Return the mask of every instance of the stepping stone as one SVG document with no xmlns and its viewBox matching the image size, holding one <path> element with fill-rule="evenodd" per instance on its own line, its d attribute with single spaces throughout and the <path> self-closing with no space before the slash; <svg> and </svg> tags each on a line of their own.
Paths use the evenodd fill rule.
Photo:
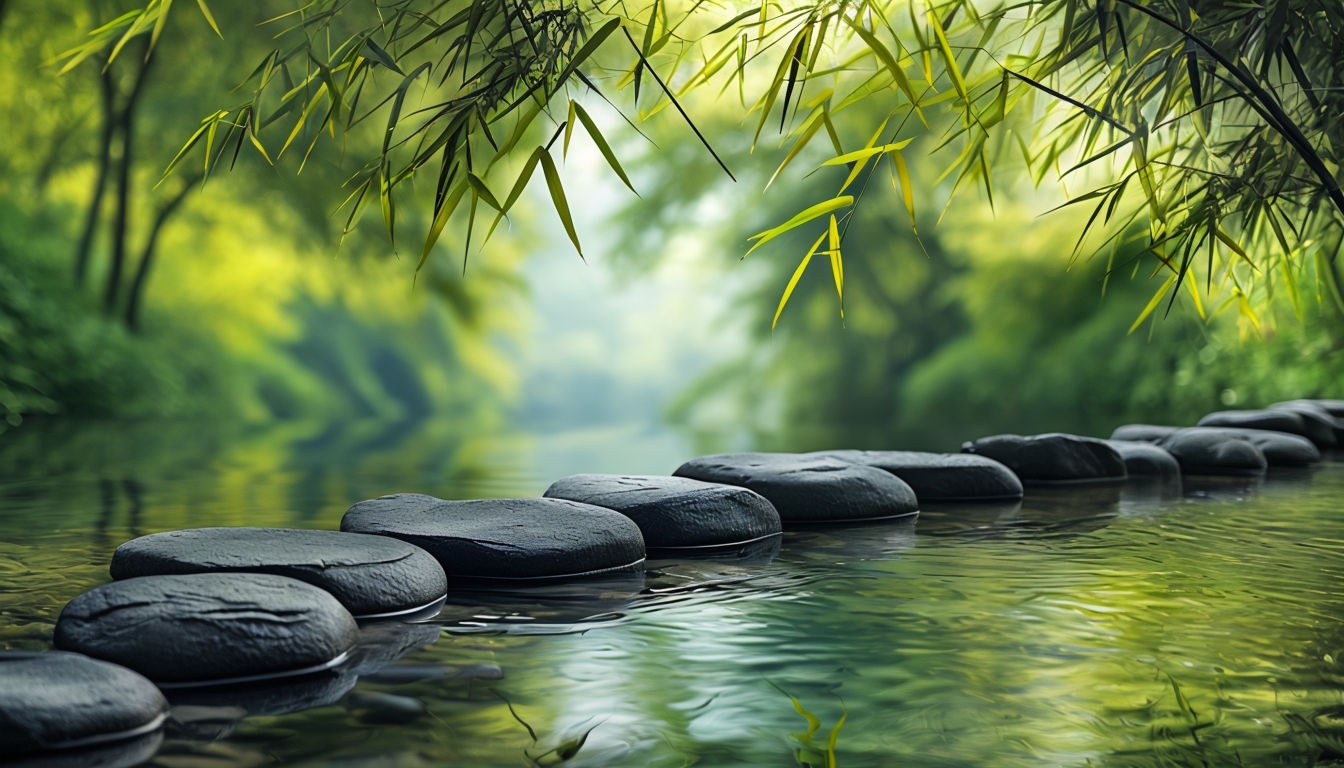
<svg viewBox="0 0 1344 768">
<path fill-rule="evenodd" d="M 436 558 L 450 578 L 487 579 L 561 579 L 640 569 L 645 558 L 645 546 L 639 527 L 628 517 L 609 509 L 563 499 L 543 498 L 450 501 L 420 494 L 396 494 L 356 503 L 347 510 L 341 522 L 341 530 L 394 537 L 423 548 Z"/>
<path fill-rule="evenodd" d="M 1307 423 L 1302 416 L 1293 410 L 1278 408 L 1277 409 L 1216 411 L 1206 415 L 1197 422 L 1197 426 L 1224 427 L 1273 431 L 1299 435 L 1317 444 L 1317 439 L 1333 441 L 1333 428 L 1314 422 Z"/>
<path fill-rule="evenodd" d="M 1184 475 L 1222 475 L 1243 476 L 1260 475 L 1264 473 L 1268 464 L 1264 453 L 1247 439 L 1222 429 L 1191 427 L 1177 430 L 1158 444 L 1176 458 Z"/>
<path fill-rule="evenodd" d="M 746 487 L 762 495 L 775 506 L 784 525 L 799 524 L 858 522 L 910 517 L 918 515 L 918 501 L 910 486 L 889 472 L 876 468 L 818 456 L 784 453 L 736 453 L 699 457 L 683 464 L 672 474 L 704 481 Z"/>
<path fill-rule="evenodd" d="M 1114 429 L 1109 439 L 1119 441 L 1158 443 L 1184 427 L 1146 424 L 1130 424 L 1120 426 Z"/>
<path fill-rule="evenodd" d="M 1143 441 L 1110 439 L 1103 441 L 1119 454 L 1130 476 L 1140 476 L 1180 477 L 1181 471 L 1179 462 L 1166 450 L 1152 443 Z"/>
<path fill-rule="evenodd" d="M 851 463 L 876 467 L 895 475 L 909 485 L 920 502 L 969 501 L 993 501 L 1019 499 L 1024 496 L 1021 480 L 1005 465 L 988 457 L 962 453 L 936 453 L 901 451 L 834 450 L 806 454 L 834 458 Z"/>
<path fill-rule="evenodd" d="M 42 653 L 0 651 L 0 761 L 37 752 L 75 750 L 131 740 L 158 731 L 167 718 L 168 704 L 160 690 L 147 678 L 125 667 L 73 653 L 57 651 Z"/>
<path fill-rule="evenodd" d="M 708 551 L 736 548 L 781 535 L 781 517 L 768 500 L 747 488 L 669 476 L 628 476 L 609 474 L 579 474 L 557 480 L 544 493 L 545 497 L 571 500 L 614 510 L 628 517 L 638 525 L 650 554 L 693 554 L 695 550 Z"/>
<path fill-rule="evenodd" d="M 1295 467 L 1306 466 L 1320 461 L 1321 457 L 1319 449 L 1308 439 L 1300 435 L 1261 429 L 1243 429 L 1227 427 L 1195 427 L 1187 429 L 1208 430 L 1210 434 L 1221 434 L 1226 438 L 1243 439 L 1255 446 L 1263 453 L 1269 466 L 1282 466 Z"/>
<path fill-rule="evenodd" d="M 1344 420 L 1332 413 L 1318 401 L 1308 400 L 1296 400 L 1270 404 L 1269 410 L 1285 410 L 1296 414 L 1302 418 L 1308 437 L 1322 449 L 1333 448 L 1344 442 Z"/>
<path fill-rule="evenodd" d="M 54 637 L 56 647 L 111 661 L 137 671 L 164 687 L 245 683 L 321 671 L 340 665 L 359 638 L 358 627 L 349 612 L 330 593 L 302 581 L 272 574 L 209 573 L 137 577 L 105 584 L 80 595 L 64 607 L 57 621 Z"/>
<path fill-rule="evenodd" d="M 430 553 L 405 542 L 385 537 L 335 531 L 279 528 L 221 527 L 180 530 L 151 534 L 123 543 L 113 554 L 110 571 L 114 579 L 153 575 L 219 572 L 246 572 L 279 574 L 307 582 L 330 592 L 358 619 L 405 618 L 434 613 L 443 604 L 448 584 L 442 568 Z"/>
<path fill-rule="evenodd" d="M 1116 482 L 1124 480 L 1127 474 L 1124 461 L 1116 451 L 1100 439 L 1060 433 L 1048 433 L 1032 436 L 1008 434 L 991 436 L 964 443 L 962 452 L 986 456 L 1004 464 L 1020 478 L 1025 485 L 1046 485 L 1074 483 Z"/>
</svg>

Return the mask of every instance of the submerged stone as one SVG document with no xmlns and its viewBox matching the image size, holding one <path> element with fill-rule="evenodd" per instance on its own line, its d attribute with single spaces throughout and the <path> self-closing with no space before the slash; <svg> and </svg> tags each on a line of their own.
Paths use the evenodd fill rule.
<svg viewBox="0 0 1344 768">
<path fill-rule="evenodd" d="M 949 501 L 997 501 L 1023 498 L 1022 482 L 1007 466 L 989 457 L 966 453 L 938 453 L 903 451 L 835 450 L 807 454 L 834 458 L 851 463 L 876 467 L 897 476 L 911 487 L 920 502 Z"/>
<path fill-rule="evenodd" d="M 1125 465 L 1128 474 L 1132 476 L 1141 475 L 1147 476 L 1176 477 L 1180 476 L 1180 464 L 1171 453 L 1155 444 L 1143 441 L 1110 439 L 1105 442 L 1119 454 Z"/>
<path fill-rule="evenodd" d="M 1127 475 L 1125 463 L 1115 450 L 1100 439 L 1061 433 L 1048 433 L 1031 436 L 1009 434 L 990 436 L 963 443 L 962 452 L 987 456 L 1004 464 L 1020 478 L 1025 485 L 1041 485 L 1122 481 Z"/>
<path fill-rule="evenodd" d="M 67 751 L 135 740 L 162 728 L 169 706 L 161 691 L 149 680 L 128 668 L 78 654 L 59 651 L 36 653 L 0 651 L 0 761 L 28 754 L 56 750 Z"/>
<path fill-rule="evenodd" d="M 356 503 L 347 510 L 341 522 L 341 530 L 395 537 L 424 549 L 437 558 L 449 578 L 498 579 L 559 579 L 638 569 L 645 559 L 645 545 L 639 528 L 632 520 L 613 510 L 558 498 L 494 499 L 451 501 L 420 494 L 395 494 Z"/>
<path fill-rule="evenodd" d="M 782 534 L 780 516 L 772 504 L 762 496 L 746 488 L 671 476 L 596 474 L 579 474 L 557 480 L 544 493 L 545 497 L 567 499 L 614 510 L 628 517 L 638 525 L 650 554 L 660 551 L 714 550 L 741 546 Z"/>
<path fill-rule="evenodd" d="M 1222 429 L 1191 427 L 1177 430 L 1161 441 L 1159 445 L 1173 455 L 1179 462 L 1183 475 L 1223 475 L 1242 476 L 1263 474 L 1268 464 L 1264 453 L 1249 440 Z"/>
<path fill-rule="evenodd" d="M 389 618 L 431 612 L 443 603 L 447 587 L 446 576 L 434 557 L 419 547 L 392 538 L 336 531 L 280 528 L 218 527 L 170 531 L 143 536 L 120 545 L 113 554 L 110 571 L 114 580 L 149 575 L 224 572 L 270 573 L 298 579 L 322 588 L 337 598 L 358 619 Z"/>
<path fill-rule="evenodd" d="M 684 463 L 674 472 L 675 476 L 748 488 L 769 500 L 777 510 L 784 524 L 839 523 L 909 517 L 918 515 L 918 501 L 910 486 L 892 474 L 877 468 L 814 455 L 782 453 L 737 453 L 703 456 Z"/>
<path fill-rule="evenodd" d="M 304 582 L 271 574 L 235 573 L 210 573 L 137 577 L 102 585 L 78 596 L 63 608 L 56 624 L 54 645 L 127 666 L 165 687 L 250 682 L 318 671 L 338 665 L 359 639 L 358 627 L 350 614 L 330 593 Z"/>
</svg>

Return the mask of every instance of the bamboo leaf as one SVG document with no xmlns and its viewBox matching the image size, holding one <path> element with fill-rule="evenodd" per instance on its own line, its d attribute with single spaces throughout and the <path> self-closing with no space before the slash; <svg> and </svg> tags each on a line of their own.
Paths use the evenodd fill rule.
<svg viewBox="0 0 1344 768">
<path fill-rule="evenodd" d="M 623 169 L 611 147 L 586 111 L 575 102 L 571 101 L 573 113 L 583 125 L 586 131 L 610 167 L 627 187 L 638 195 L 631 181 Z"/>
<path fill-rule="evenodd" d="M 902 153 L 898 151 L 889 155 L 893 162 L 899 179 L 903 201 L 910 219 L 912 231 L 916 236 L 918 235 L 916 223 L 913 188 L 908 168 Z"/>
<path fill-rule="evenodd" d="M 843 265 L 841 253 L 841 240 L 836 217 L 833 213 L 829 218 L 828 228 L 827 232 L 833 280 L 840 304 L 840 314 L 843 321 L 843 303 L 844 299 L 843 286 L 844 281 L 843 272 Z"/>
<path fill-rule="evenodd" d="M 782 295 L 771 323 L 771 329 L 774 330 L 782 313 L 808 264 L 826 237 L 824 232 L 806 253 L 791 277 Z"/>
<path fill-rule="evenodd" d="M 562 182 L 550 153 L 543 149 L 539 149 L 539 157 L 550 194 L 554 208 L 561 220 L 566 232 L 582 260 L 583 258 L 582 250 L 566 198 Z"/>
<path fill-rule="evenodd" d="M 816 204 L 800 212 L 783 224 L 752 236 L 748 239 L 756 241 L 747 252 L 744 257 L 771 240 L 794 229 L 803 224 L 839 209 L 852 205 L 854 201 L 853 195 L 842 195 Z"/>
<path fill-rule="evenodd" d="M 874 156 L 898 151 L 911 143 L 914 139 L 907 139 L 902 141 L 878 146 L 872 146 L 846 153 L 829 159 L 820 164 L 823 166 L 844 165 L 861 160 L 866 160 Z"/>
<path fill-rule="evenodd" d="M 1132 334 L 1135 330 L 1139 328 L 1142 324 L 1162 301 L 1163 297 L 1170 288 L 1175 285 L 1177 279 L 1177 275 L 1174 271 L 1156 292 L 1127 331 L 1128 334 Z"/>
<path fill-rule="evenodd" d="M 200 11 L 211 28 L 215 32 L 217 36 L 223 39 L 222 33 L 214 17 L 209 8 L 206 0 L 197 0 L 197 4 Z"/>
<path fill-rule="evenodd" d="M 365 38 L 364 42 L 369 51 L 373 53 L 376 60 L 386 68 L 404 76 L 406 75 L 397 64 L 393 57 L 384 49 L 380 46 L 371 38 Z"/>
</svg>

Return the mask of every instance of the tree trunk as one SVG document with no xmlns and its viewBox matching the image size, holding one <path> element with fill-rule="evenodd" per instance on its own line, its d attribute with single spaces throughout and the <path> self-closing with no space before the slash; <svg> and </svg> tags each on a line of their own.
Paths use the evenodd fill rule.
<svg viewBox="0 0 1344 768">
<path fill-rule="evenodd" d="M 140 325 L 140 307 L 144 289 L 156 250 L 158 235 L 167 221 L 192 191 L 198 187 L 203 177 L 199 173 L 187 179 L 181 189 L 160 208 L 149 231 L 133 278 L 129 287 L 124 317 L 125 323 L 132 332 L 138 332 Z"/>
<path fill-rule="evenodd" d="M 111 152 L 116 121 L 116 92 L 115 83 L 108 68 L 100 72 L 100 88 L 102 117 L 103 121 L 100 138 L 98 170 L 83 227 L 75 252 L 74 279 L 77 286 L 84 286 L 94 238 L 100 217 L 100 213 L 111 165 Z"/>
<path fill-rule="evenodd" d="M 131 58 L 131 52 L 127 51 L 123 58 L 137 62 L 134 80 L 125 102 L 118 113 L 115 128 L 121 149 L 118 165 L 115 189 L 116 203 L 112 225 L 112 242 L 111 261 L 104 291 L 104 311 L 110 315 L 115 311 L 126 260 L 128 222 L 131 205 L 130 178 L 133 168 L 134 122 L 136 106 L 153 59 L 152 50 L 143 57 Z"/>
</svg>

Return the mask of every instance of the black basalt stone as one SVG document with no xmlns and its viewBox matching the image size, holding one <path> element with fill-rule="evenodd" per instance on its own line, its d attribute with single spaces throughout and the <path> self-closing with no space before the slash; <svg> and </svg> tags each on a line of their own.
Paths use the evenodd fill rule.
<svg viewBox="0 0 1344 768">
<path fill-rule="evenodd" d="M 162 693 L 149 679 L 125 667 L 73 653 L 61 652 L 33 653 L 0 651 L 0 761 L 23 755 L 53 750 L 76 750 L 135 739 L 158 730 L 165 721 L 168 705 Z"/>
<path fill-rule="evenodd" d="M 640 569 L 645 557 L 645 545 L 637 524 L 619 512 L 587 504 L 556 498 L 494 499 L 451 501 L 420 494 L 395 494 L 356 503 L 347 510 L 341 522 L 341 530 L 395 537 L 423 548 L 438 559 L 449 578 L 490 579 L 561 579 Z"/>
<path fill-rule="evenodd" d="M 350 613 L 329 593 L 304 582 L 273 574 L 209 573 L 136 577 L 103 585 L 81 594 L 64 607 L 57 621 L 54 637 L 56 647 L 111 661 L 135 670 L 164 687 L 248 682 L 317 671 L 338 665 L 358 640 L 358 627 Z"/>
<path fill-rule="evenodd" d="M 545 497 L 566 499 L 615 510 L 628 517 L 638 525 L 650 554 L 736 547 L 781 535 L 780 515 L 768 500 L 748 488 L 705 482 L 683 477 L 638 475 L 578 474 L 557 480 L 544 493 Z"/>
<path fill-rule="evenodd" d="M 1293 409 L 1281 408 L 1217 411 L 1207 414 L 1197 422 L 1197 426 L 1265 430 L 1299 435 L 1320 446 L 1323 440 L 1333 444 L 1333 428 L 1313 421 L 1309 421 Z M 1275 462 L 1271 458 L 1271 466 Z"/>
<path fill-rule="evenodd" d="M 1161 441 L 1160 446 L 1173 455 L 1180 464 L 1183 475 L 1215 475 L 1248 476 L 1263 475 L 1268 463 L 1262 451 L 1248 440 L 1219 429 L 1191 427 L 1177 430 Z"/>
<path fill-rule="evenodd" d="M 1239 439 L 1250 443 L 1260 450 L 1269 466 L 1300 467 L 1317 462 L 1322 458 L 1319 449 L 1308 439 L 1300 435 L 1261 429 L 1222 427 L 1201 427 L 1197 426 L 1182 431 L 1195 430 L 1196 434 L 1206 434 L 1212 439 Z"/>
<path fill-rule="evenodd" d="M 1116 427 L 1110 436 L 1109 440 L 1136 442 L 1159 443 L 1183 427 L 1175 426 L 1144 424 L 1130 424 Z"/>
<path fill-rule="evenodd" d="M 124 543 L 115 550 L 109 569 L 114 580 L 150 575 L 220 572 L 246 572 L 269 573 L 300 579 L 330 592 L 358 619 L 386 618 L 430 612 L 443 602 L 447 587 L 445 573 L 432 555 L 420 548 L 392 538 L 336 531 L 279 528 L 219 527 L 181 530 L 150 534 Z"/>
<path fill-rule="evenodd" d="M 1180 464 L 1172 454 L 1155 444 L 1143 441 L 1111 439 L 1104 441 L 1120 455 L 1130 476 L 1180 477 Z"/>
<path fill-rule="evenodd" d="M 987 456 L 1004 464 L 1018 476 L 1025 485 L 1048 485 L 1069 483 L 1116 482 L 1124 480 L 1127 475 L 1124 461 L 1116 451 L 1100 439 L 1060 433 L 1047 433 L 1033 436 L 1023 436 L 1010 434 L 990 436 L 962 444 L 962 452 Z"/>
<path fill-rule="evenodd" d="M 824 457 L 784 453 L 737 453 L 703 456 L 684 463 L 674 472 L 675 476 L 749 488 L 769 500 L 778 511 L 783 524 L 824 524 L 912 517 L 918 514 L 918 503 L 915 494 L 908 484 L 885 470 Z"/>
<path fill-rule="evenodd" d="M 1023 497 L 1022 482 L 1007 466 L 989 457 L 966 453 L 938 453 L 903 451 L 834 450 L 808 454 L 835 458 L 846 462 L 871 466 L 890 472 L 908 484 L 920 502 L 993 501 L 1019 499 Z"/>
<path fill-rule="evenodd" d="M 1344 443 L 1344 419 L 1333 413 L 1319 401 L 1309 400 L 1292 400 L 1272 404 L 1268 407 L 1272 410 L 1285 410 L 1296 414 L 1301 417 L 1309 438 L 1322 449 L 1333 448 Z"/>
</svg>

